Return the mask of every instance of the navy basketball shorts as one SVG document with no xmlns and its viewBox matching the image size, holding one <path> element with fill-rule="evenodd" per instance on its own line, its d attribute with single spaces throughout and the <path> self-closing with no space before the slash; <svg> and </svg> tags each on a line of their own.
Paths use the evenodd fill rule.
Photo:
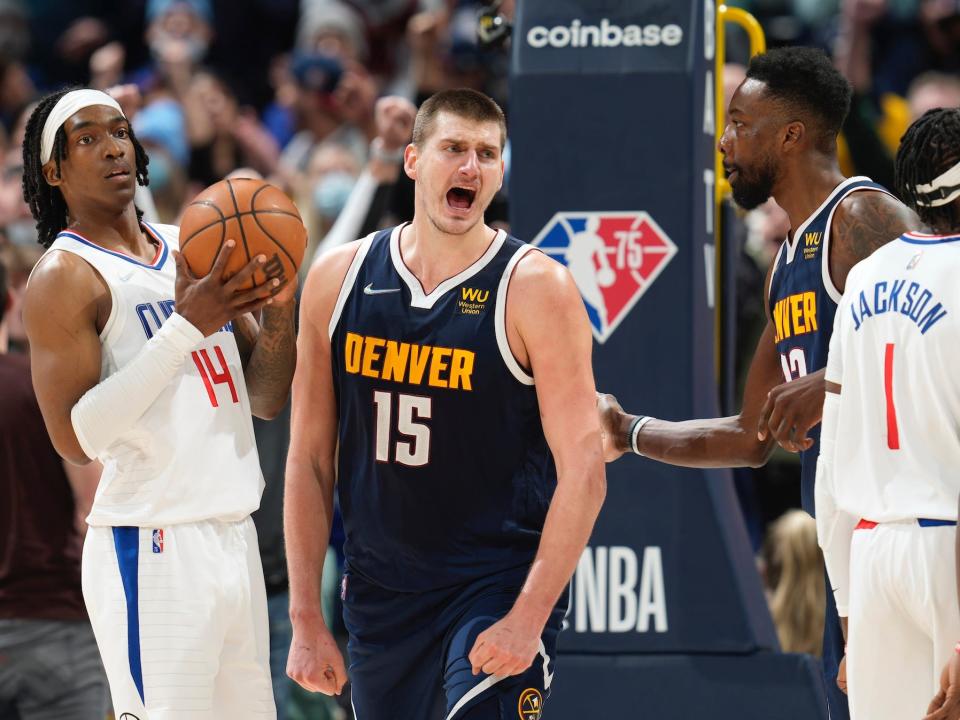
<svg viewBox="0 0 960 720">
<path fill-rule="evenodd" d="M 401 592 L 385 589 L 348 569 L 343 578 L 344 621 L 349 634 L 349 670 L 355 719 L 361 720 L 540 720 L 554 673 L 556 643 L 568 602 L 566 592 L 552 613 L 541 636 L 540 648 L 530 667 L 520 675 L 502 678 L 483 674 L 473 675 L 468 657 L 477 636 L 507 614 L 517 598 L 529 568 L 523 567 L 454 587 L 424 592 Z"/>
</svg>

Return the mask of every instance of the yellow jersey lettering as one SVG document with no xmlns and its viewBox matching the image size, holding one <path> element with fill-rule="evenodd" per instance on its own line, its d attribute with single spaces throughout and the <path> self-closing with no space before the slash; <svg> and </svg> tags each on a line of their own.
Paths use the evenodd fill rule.
<svg viewBox="0 0 960 720">
<path fill-rule="evenodd" d="M 816 312 L 816 295 L 812 292 L 807 291 L 803 295 L 803 304 L 806 323 L 806 330 L 809 332 L 815 332 L 818 330 Z"/>
<path fill-rule="evenodd" d="M 448 381 L 441 376 L 449 367 L 447 359 L 452 355 L 452 348 L 433 347 L 428 382 L 430 386 L 437 387 L 448 387 Z"/>
<path fill-rule="evenodd" d="M 789 295 L 777 301 L 774 307 L 772 315 L 775 328 L 775 342 L 780 342 L 794 336 L 818 331 L 816 300 L 816 294 L 811 291 Z"/>
<path fill-rule="evenodd" d="M 452 389 L 462 389 L 468 391 L 472 391 L 471 376 L 473 371 L 475 352 L 458 349 L 454 349 L 451 362 L 450 370 L 449 387 Z"/>
<path fill-rule="evenodd" d="M 481 290 L 463 287 L 462 290 L 462 300 L 474 303 L 485 303 L 489 296 L 489 290 Z"/>
<path fill-rule="evenodd" d="M 411 344 L 411 352 L 408 381 L 412 384 L 421 384 L 426 367 L 430 357 L 431 347 Z"/>
<path fill-rule="evenodd" d="M 426 384 L 432 387 L 471 391 L 475 357 L 475 352 L 464 349 L 423 345 L 379 338 L 348 332 L 345 337 L 344 354 L 346 372 L 383 380 L 416 385 Z"/>
<path fill-rule="evenodd" d="M 381 359 L 380 350 L 385 344 L 385 340 L 373 337 L 366 337 L 365 339 L 361 374 L 367 377 L 376 378 L 380 377 L 379 365 L 376 369 L 373 364 L 376 363 Z"/>
<path fill-rule="evenodd" d="M 389 340 L 387 343 L 384 357 L 382 373 L 382 378 L 386 380 L 390 380 L 398 382 L 403 382 L 410 350 L 410 344 L 406 343 Z"/>
<path fill-rule="evenodd" d="M 362 352 L 363 341 L 363 337 L 354 333 L 347 332 L 345 343 L 345 367 L 348 373 L 355 374 L 359 372 Z"/>
</svg>

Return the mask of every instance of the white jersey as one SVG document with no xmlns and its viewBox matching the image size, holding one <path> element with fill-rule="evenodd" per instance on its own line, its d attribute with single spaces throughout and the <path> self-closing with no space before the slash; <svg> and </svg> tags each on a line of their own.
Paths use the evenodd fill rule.
<svg viewBox="0 0 960 720">
<path fill-rule="evenodd" d="M 957 349 L 960 344 L 960 236 L 938 236 L 909 233 L 885 245 L 851 269 L 836 316 L 825 379 L 841 385 L 831 489 L 836 508 L 852 517 L 881 523 L 923 518 L 956 521 L 960 478 L 960 382 Z"/>
<path fill-rule="evenodd" d="M 105 467 L 87 523 L 94 526 L 128 526 L 151 527 L 215 519 L 230 521 L 241 520 L 258 508 L 263 485 L 242 365 L 230 324 L 200 342 L 180 370 L 140 419 L 99 458 Z M 106 250 L 74 232 L 62 231 L 47 252 L 66 251 L 80 256 L 96 269 L 111 291 L 111 312 L 101 334 L 101 381 L 129 363 L 174 310 L 175 263 L 170 250 L 178 248 L 179 229 L 175 226 L 143 224 L 160 245 L 155 258 L 149 265 L 122 253 Z"/>
</svg>

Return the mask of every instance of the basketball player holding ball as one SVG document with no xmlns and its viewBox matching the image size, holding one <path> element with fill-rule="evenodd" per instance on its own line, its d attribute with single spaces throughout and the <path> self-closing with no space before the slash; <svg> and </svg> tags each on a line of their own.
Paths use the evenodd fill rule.
<svg viewBox="0 0 960 720">
<path fill-rule="evenodd" d="M 262 484 L 250 413 L 271 418 L 286 401 L 295 361 L 293 310 L 296 275 L 250 285 L 268 263 L 265 253 L 254 254 L 233 276 L 223 271 L 240 253 L 242 237 L 224 237 L 210 272 L 198 279 L 178 254 L 178 228 L 144 223 L 133 199 L 137 183 L 146 184 L 148 160 L 117 103 L 109 95 L 93 90 L 75 90 L 46 96 L 29 118 L 24 145 L 24 195 L 37 222 L 39 241 L 48 249 L 33 271 L 24 299 L 24 321 L 30 342 L 33 380 L 50 437 L 63 458 L 81 465 L 98 458 L 105 467 L 91 512 L 83 556 L 83 593 L 109 680 L 116 715 L 141 720 L 258 719 L 276 717 L 269 672 L 266 597 L 251 512 L 258 507 Z"/>
</svg>

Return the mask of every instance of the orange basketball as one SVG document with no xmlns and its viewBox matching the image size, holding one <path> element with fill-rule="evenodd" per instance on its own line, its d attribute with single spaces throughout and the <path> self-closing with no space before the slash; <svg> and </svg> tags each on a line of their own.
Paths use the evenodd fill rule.
<svg viewBox="0 0 960 720">
<path fill-rule="evenodd" d="M 266 262 L 245 288 L 261 284 L 276 277 L 283 282 L 295 276 L 302 261 L 306 246 L 307 234 L 297 208 L 285 193 L 262 180 L 243 178 L 222 180 L 201 192 L 187 208 L 180 223 L 180 252 L 195 276 L 203 276 L 209 273 L 224 242 L 231 239 L 236 243 L 227 266 L 227 275 L 235 274 L 260 253 L 266 256 Z"/>
</svg>

